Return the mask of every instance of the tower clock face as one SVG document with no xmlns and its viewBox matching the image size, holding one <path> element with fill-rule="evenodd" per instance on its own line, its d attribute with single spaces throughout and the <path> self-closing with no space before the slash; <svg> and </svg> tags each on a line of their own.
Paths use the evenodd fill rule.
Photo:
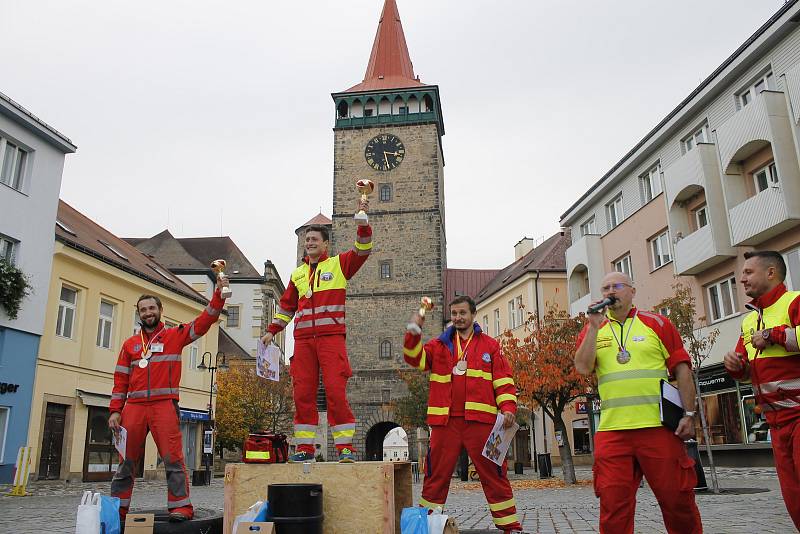
<svg viewBox="0 0 800 534">
<path fill-rule="evenodd" d="M 405 149 L 401 140 L 393 134 L 380 134 L 369 141 L 365 149 L 365 157 L 368 164 L 374 169 L 380 171 L 390 171 L 398 167 L 401 163 L 405 154 Z"/>
</svg>

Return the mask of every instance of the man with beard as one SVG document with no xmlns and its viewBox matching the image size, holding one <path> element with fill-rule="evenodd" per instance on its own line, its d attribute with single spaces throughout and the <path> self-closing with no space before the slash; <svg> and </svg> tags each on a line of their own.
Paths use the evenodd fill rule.
<svg viewBox="0 0 800 534">
<path fill-rule="evenodd" d="M 724 365 L 729 374 L 737 380 L 752 382 L 757 401 L 769 424 L 776 469 L 786 507 L 796 527 L 800 529 L 800 345 L 800 291 L 788 291 L 784 282 L 787 270 L 783 256 L 777 251 L 752 251 L 744 254 L 745 259 L 740 280 L 747 296 L 754 299 L 745 306 L 751 311 L 742 321 L 741 333 L 735 350 L 727 353 L 724 358 Z"/>
<path fill-rule="evenodd" d="M 182 368 L 181 353 L 183 348 L 204 335 L 218 319 L 225 302 L 219 291 L 229 283 L 225 277 L 218 276 L 217 287 L 209 304 L 199 317 L 190 323 L 167 329 L 161 321 L 162 305 L 158 296 L 142 295 L 136 305 L 141 327 L 141 331 L 124 342 L 116 365 L 110 407 L 109 426 L 117 436 L 121 425 L 127 432 L 126 453 L 112 479 L 111 495 L 120 498 L 120 515 L 123 525 L 130 505 L 134 482 L 135 469 L 143 455 L 147 433 L 151 433 L 165 466 L 168 491 L 167 503 L 171 521 L 184 521 L 193 517 L 193 509 L 189 495 L 189 488 L 183 454 L 178 402 Z"/>
<path fill-rule="evenodd" d="M 497 341 L 484 333 L 475 321 L 476 305 L 469 296 L 458 296 L 450 303 L 451 326 L 437 338 L 423 345 L 421 338 L 424 317 L 417 312 L 408 326 L 404 342 L 404 358 L 409 365 L 424 371 L 430 371 L 430 387 L 426 421 L 431 427 L 431 436 L 420 505 L 429 508 L 444 507 L 452 474 L 462 447 L 466 449 L 479 475 L 495 527 L 507 532 L 521 532 L 521 527 L 517 515 L 511 486 L 507 477 L 507 461 L 499 466 L 483 456 L 482 451 L 495 423 L 498 412 L 503 415 L 505 429 L 513 425 L 517 406 L 512 370 Z"/>
</svg>

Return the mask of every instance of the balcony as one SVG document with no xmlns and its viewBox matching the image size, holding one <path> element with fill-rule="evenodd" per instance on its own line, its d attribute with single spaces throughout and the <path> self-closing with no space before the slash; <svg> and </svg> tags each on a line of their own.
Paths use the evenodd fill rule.
<svg viewBox="0 0 800 534">
<path fill-rule="evenodd" d="M 675 268 L 678 275 L 695 275 L 727 259 L 735 256 L 735 251 L 727 244 L 728 238 L 727 232 L 717 232 L 710 224 L 677 241 L 674 248 L 675 262 Z"/>
<path fill-rule="evenodd" d="M 700 143 L 692 150 L 686 153 L 678 160 L 664 170 L 664 187 L 667 205 L 671 207 L 676 201 L 681 201 L 691 196 L 701 189 L 708 191 L 719 191 L 721 197 L 721 182 L 718 162 L 715 145 L 708 143 Z"/>
<path fill-rule="evenodd" d="M 740 245 L 755 246 L 768 239 L 799 223 L 800 221 L 791 219 L 788 214 L 786 200 L 780 187 L 771 187 L 739 204 L 730 210 L 731 233 L 733 245 Z"/>
<path fill-rule="evenodd" d="M 568 287 L 570 302 L 570 314 L 575 315 L 581 311 L 585 311 L 588 303 L 594 300 L 599 300 L 599 287 L 604 275 L 600 235 L 585 235 L 573 243 L 566 251 L 566 256 Z"/>
<path fill-rule="evenodd" d="M 571 317 L 574 317 L 578 315 L 582 312 L 586 312 L 589 305 L 600 298 L 594 299 L 592 298 L 591 294 L 588 294 L 575 301 L 570 303 L 570 308 L 569 312 Z"/>
</svg>

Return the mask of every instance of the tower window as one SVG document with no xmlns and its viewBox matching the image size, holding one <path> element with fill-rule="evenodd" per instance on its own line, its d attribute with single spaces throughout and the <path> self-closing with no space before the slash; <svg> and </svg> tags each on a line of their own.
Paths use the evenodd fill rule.
<svg viewBox="0 0 800 534">
<path fill-rule="evenodd" d="M 392 276 L 392 268 L 391 261 L 384 261 L 380 263 L 380 279 L 390 279 Z"/>
<path fill-rule="evenodd" d="M 373 116 L 373 109 L 365 109 L 364 111 L 364 115 L 365 117 L 369 117 Z"/>
<path fill-rule="evenodd" d="M 380 184 L 380 192 L 379 197 L 381 202 L 387 202 L 392 200 L 392 188 L 391 184 Z"/>
<path fill-rule="evenodd" d="M 403 106 L 399 107 L 398 111 L 400 115 L 404 115 L 408 114 L 408 107 L 406 106 Z"/>
<path fill-rule="evenodd" d="M 383 340 L 380 344 L 380 350 L 379 355 L 381 359 L 391 359 L 392 355 L 391 353 L 392 351 L 391 341 L 387 340 Z"/>
<path fill-rule="evenodd" d="M 348 105 L 346 101 L 341 101 L 337 107 L 337 110 L 339 118 L 347 118 L 348 116 Z"/>
</svg>

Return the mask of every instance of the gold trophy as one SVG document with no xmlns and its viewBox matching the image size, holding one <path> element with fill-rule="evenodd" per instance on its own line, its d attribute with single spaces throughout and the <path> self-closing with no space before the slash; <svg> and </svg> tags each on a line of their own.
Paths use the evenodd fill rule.
<svg viewBox="0 0 800 534">
<path fill-rule="evenodd" d="M 433 310 L 434 306 L 433 302 L 431 298 L 426 296 L 422 296 L 420 300 L 420 307 L 418 312 L 421 317 L 425 317 L 427 311 Z"/>
<path fill-rule="evenodd" d="M 211 264 L 211 268 L 217 275 L 219 279 L 227 278 L 226 274 L 223 272 L 226 267 L 226 261 L 223 259 L 216 259 Z M 227 286 L 221 287 L 221 297 L 224 299 L 230 298 L 232 294 L 232 290 Z"/>
<path fill-rule="evenodd" d="M 356 183 L 356 188 L 361 194 L 361 202 L 367 201 L 368 197 L 374 190 L 374 182 L 368 179 L 359 179 Z M 368 214 L 362 209 L 355 214 L 354 218 L 359 226 L 368 225 Z"/>
</svg>

